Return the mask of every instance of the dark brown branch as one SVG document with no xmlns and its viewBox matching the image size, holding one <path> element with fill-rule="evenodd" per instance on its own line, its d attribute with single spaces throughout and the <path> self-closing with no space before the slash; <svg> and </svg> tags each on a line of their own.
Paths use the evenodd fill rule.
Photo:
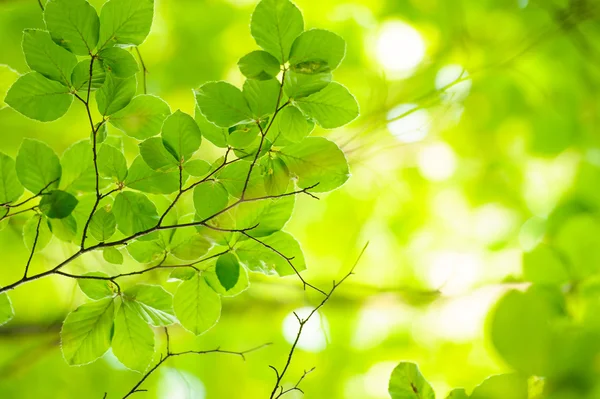
<svg viewBox="0 0 600 399">
<path fill-rule="evenodd" d="M 286 362 L 281 371 L 278 371 L 276 367 L 270 365 L 269 367 L 275 371 L 276 377 L 276 381 L 270 396 L 270 399 L 277 399 L 290 392 L 296 390 L 300 390 L 299 385 L 310 371 L 306 372 L 298 381 L 294 387 L 285 391 L 282 385 L 282 381 L 290 367 L 297 346 L 304 328 L 308 322 L 328 301 L 339 286 L 349 277 L 353 274 L 356 267 L 368 247 L 368 242 L 367 242 L 349 271 L 344 277 L 337 282 L 333 281 L 333 286 L 318 305 L 314 307 L 307 317 L 301 318 L 294 312 L 299 324 L 299 330 L 291 347 Z"/>
</svg>

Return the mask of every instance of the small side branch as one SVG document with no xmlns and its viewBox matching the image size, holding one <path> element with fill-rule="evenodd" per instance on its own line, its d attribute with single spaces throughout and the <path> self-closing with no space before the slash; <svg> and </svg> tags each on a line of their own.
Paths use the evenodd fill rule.
<svg viewBox="0 0 600 399">
<path fill-rule="evenodd" d="M 41 214 L 40 216 L 36 227 L 36 231 L 34 240 L 32 246 L 24 272 L 23 279 L 26 279 L 27 277 L 28 272 L 30 264 L 32 260 L 38 240 L 42 218 Z"/>
</svg>

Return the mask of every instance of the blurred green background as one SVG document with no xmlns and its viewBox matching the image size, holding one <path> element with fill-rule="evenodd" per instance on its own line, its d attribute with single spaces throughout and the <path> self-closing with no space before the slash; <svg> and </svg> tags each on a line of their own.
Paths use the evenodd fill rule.
<svg viewBox="0 0 600 399">
<path fill-rule="evenodd" d="M 532 249 L 563 215 L 600 206 L 600 165 L 600 15 L 596 2 L 577 0 L 297 0 L 308 27 L 326 28 L 340 34 L 349 43 L 346 58 L 334 77 L 358 96 L 362 116 L 346 128 L 315 133 L 330 136 L 344 149 L 350 161 L 352 176 L 346 185 L 318 201 L 300 197 L 288 229 L 302 243 L 309 267 L 304 277 L 323 288 L 346 272 L 367 240 L 371 243 L 354 276 L 340 288 L 303 337 L 289 376 L 292 383 L 308 368 L 317 367 L 302 384 L 306 398 L 353 399 L 387 399 L 387 381 L 394 366 L 401 360 L 417 362 L 440 396 L 456 385 L 470 389 L 488 375 L 508 370 L 486 338 L 486 314 L 503 292 L 520 283 L 522 252 Z M 241 360 L 224 354 L 173 358 L 148 380 L 138 398 L 264 398 L 273 387 L 274 374 L 267 365 L 282 366 L 297 325 L 291 312 L 315 304 L 318 298 L 303 292 L 297 278 L 269 278 L 251 275 L 252 288 L 236 298 L 226 298 L 222 319 L 209 333 L 196 338 L 181 329 L 173 329 L 173 349 L 244 349 L 270 341 L 275 344 Z M 53 277 L 20 287 L 11 293 L 17 317 L 0 330 L 0 398 L 82 398 L 121 397 L 139 378 L 139 374 L 124 369 L 110 353 L 93 365 L 69 368 L 60 355 L 58 331 L 65 315 L 84 300 L 73 281 Z M 148 69 L 148 92 L 163 97 L 173 108 L 194 114 L 192 89 L 207 81 L 225 79 L 237 85 L 244 81 L 236 65 L 239 58 L 257 47 L 248 31 L 254 0 L 158 0 L 152 32 L 140 49 Z M 83 107 L 73 106 L 65 117 L 48 125 L 32 121 L 7 108 L 0 110 L 1 150 L 14 157 L 23 137 L 40 138 L 59 152 L 90 133 Z M 35 0 L 0 0 L 0 61 L 23 74 L 27 69 L 20 45 L 23 28 L 43 28 L 42 14 Z M 0 233 L 0 286 L 19 278 L 28 255 L 20 237 L 24 219 L 14 218 Z M 58 240 L 34 260 L 33 270 L 45 269 L 70 252 Z M 219 152 L 203 142 L 203 157 L 213 160 Z M 99 257 L 96 264 L 75 263 L 74 270 L 92 270 L 102 263 Z M 99 10 L 104 1 L 90 0 Z M 137 148 L 128 146 L 131 157 Z"/>
</svg>

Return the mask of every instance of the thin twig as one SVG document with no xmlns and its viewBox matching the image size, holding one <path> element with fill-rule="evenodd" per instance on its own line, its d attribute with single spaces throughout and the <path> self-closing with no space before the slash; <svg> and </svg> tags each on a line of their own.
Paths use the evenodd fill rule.
<svg viewBox="0 0 600 399">
<path fill-rule="evenodd" d="M 24 272 L 23 278 L 27 278 L 27 276 L 30 264 L 32 260 L 38 240 L 39 236 L 41 222 L 42 220 L 42 216 L 40 215 L 38 219 L 38 224 L 37 222 L 35 237 L 32 246 Z"/>
</svg>

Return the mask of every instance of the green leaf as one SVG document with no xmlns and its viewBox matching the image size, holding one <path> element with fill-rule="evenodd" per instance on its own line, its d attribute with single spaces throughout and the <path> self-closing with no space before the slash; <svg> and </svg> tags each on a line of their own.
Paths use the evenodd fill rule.
<svg viewBox="0 0 600 399">
<path fill-rule="evenodd" d="M 195 260 L 207 253 L 211 246 L 211 244 L 205 237 L 198 233 L 194 227 L 187 227 L 183 228 L 178 228 L 173 231 L 169 245 L 169 252 L 178 259 L 185 260 Z M 189 215 L 191 216 L 190 220 L 180 220 L 179 223 L 189 222 L 193 221 L 193 215 Z"/>
<path fill-rule="evenodd" d="M 24 139 L 22 143 L 16 158 L 16 173 L 22 185 L 34 194 L 38 194 L 44 189 L 49 190 L 58 187 L 59 180 L 61 176 L 62 171 L 59 159 L 52 149 L 44 143 L 40 141 L 31 139 Z"/>
<path fill-rule="evenodd" d="M 225 148 L 228 144 L 227 139 L 227 129 L 225 128 L 219 127 L 212 123 L 207 120 L 205 116 L 201 113 L 200 108 L 196 104 L 195 110 L 195 114 L 194 118 L 201 131 L 203 137 L 207 139 L 217 147 Z"/>
<path fill-rule="evenodd" d="M 179 280 L 184 281 L 192 279 L 197 273 L 198 272 L 191 267 L 177 267 L 179 268 L 175 268 L 170 274 L 169 277 L 169 281 L 175 280 Z"/>
<path fill-rule="evenodd" d="M 491 339 L 498 352 L 506 362 L 517 370 L 533 375 L 545 375 L 554 353 L 553 332 L 549 325 L 559 316 L 558 310 L 554 304 L 549 301 L 547 295 L 533 286 L 526 292 L 510 291 L 500 299 L 491 315 L 490 331 Z"/>
<path fill-rule="evenodd" d="M 167 149 L 163 143 L 162 139 L 158 137 L 154 137 L 146 140 L 139 144 L 140 155 L 141 155 L 146 164 L 155 170 L 162 171 L 167 171 L 178 166 L 178 163 L 172 154 Z"/>
<path fill-rule="evenodd" d="M 116 44 L 129 45 L 140 45 L 146 38 L 150 31 L 153 17 L 154 0 L 111 0 L 105 3 L 101 11 L 100 18 L 99 49 L 110 47 Z"/>
<path fill-rule="evenodd" d="M 255 240 L 248 240 L 241 242 L 236 249 L 236 253 L 241 262 L 250 270 L 268 275 L 276 274 L 283 276 L 295 274 L 294 269 L 290 266 L 290 262 L 298 272 L 306 269 L 306 266 L 303 253 L 297 241 L 289 234 L 285 232 L 279 231 L 267 237 L 261 238 L 259 243 Z"/>
<path fill-rule="evenodd" d="M 149 95 L 144 95 L 135 96 L 126 107 L 112 115 L 109 120 L 111 124 L 128 135 L 139 140 L 143 140 L 157 135 L 160 131 L 164 121 L 171 112 L 167 103 L 157 96 Z"/>
<path fill-rule="evenodd" d="M 209 173 L 211 169 L 211 165 L 207 162 L 203 160 L 198 159 L 194 159 L 185 163 L 184 170 L 190 175 L 196 177 L 204 177 Z"/>
<path fill-rule="evenodd" d="M 35 216 L 27 220 L 23 228 L 23 240 L 28 251 L 32 250 L 38 228 L 38 222 L 42 219 L 39 225 L 39 233 L 35 248 L 35 251 L 38 252 L 44 249 L 50 241 L 53 235 L 50 229 L 47 218 L 42 215 L 35 215 Z"/>
<path fill-rule="evenodd" d="M 102 252 L 104 260 L 112 264 L 122 264 L 124 260 L 122 253 L 120 251 L 113 247 L 105 247 Z"/>
<path fill-rule="evenodd" d="M 8 66 L 9 65 L 0 64 L 0 110 L 6 107 L 5 98 L 7 93 L 9 89 L 13 84 L 19 77 L 19 73 Z"/>
<path fill-rule="evenodd" d="M 200 148 L 202 137 L 200 129 L 193 118 L 187 114 L 177 110 L 165 120 L 162 129 L 162 136 L 165 146 L 177 161 L 182 160 L 186 161 L 190 159 L 193 154 Z"/>
<path fill-rule="evenodd" d="M 257 6 L 252 16 L 251 23 L 251 32 L 258 45 L 271 54 L 282 64 L 288 61 L 290 50 L 294 41 L 303 30 L 304 24 L 301 12 L 295 5 L 288 0 L 262 0 Z"/>
<path fill-rule="evenodd" d="M 328 129 L 340 127 L 354 120 L 359 114 L 359 108 L 355 98 L 345 87 L 338 83 L 332 82 L 322 90 L 307 97 L 299 98 L 295 100 L 295 104 L 302 112 L 311 117 L 322 127 Z"/>
<path fill-rule="evenodd" d="M 319 192 L 327 192 L 339 187 L 344 184 L 349 177 L 348 165 L 344 154 L 336 144 L 322 137 L 309 137 L 297 144 L 284 147 L 280 153 L 281 158 L 284 160 L 290 171 L 298 177 L 298 186 L 302 188 L 306 188 L 318 184 L 310 191 Z"/>
<path fill-rule="evenodd" d="M 126 179 L 128 172 L 126 160 L 122 152 L 108 144 L 102 144 L 98 152 L 97 159 L 98 170 L 100 175 L 106 177 L 115 178 L 118 182 L 122 182 Z"/>
<path fill-rule="evenodd" d="M 40 211 L 48 217 L 55 219 L 63 219 L 70 215 L 78 203 L 78 200 L 70 193 L 60 190 L 53 190 L 48 193 L 43 195 L 39 205 Z"/>
<path fill-rule="evenodd" d="M 70 146 L 62 155 L 61 162 L 62 174 L 59 187 L 65 191 L 74 192 L 80 191 L 87 192 L 95 192 L 95 187 L 96 175 L 93 160 L 93 150 L 89 140 L 81 140 Z M 100 187 L 104 186 L 104 182 L 100 182 Z"/>
<path fill-rule="evenodd" d="M 240 198 L 247 178 L 250 166 L 250 162 L 235 162 L 223 167 L 216 175 L 218 181 L 222 183 L 230 194 L 236 198 Z M 253 198 L 263 196 L 266 194 L 263 183 L 263 179 L 260 174 L 259 167 L 255 167 L 252 171 L 246 190 L 246 196 L 249 198 Z"/>
<path fill-rule="evenodd" d="M 250 122 L 253 118 L 252 113 L 246 101 L 242 92 L 236 87 L 226 82 L 220 81 L 206 83 L 194 92 L 197 104 L 201 112 L 207 120 L 221 127 L 229 127 L 242 122 Z"/>
<path fill-rule="evenodd" d="M 118 194 L 115 199 L 112 211 L 114 213 L 119 231 L 128 236 L 155 227 L 159 219 L 155 205 L 144 195 L 139 193 L 125 191 Z"/>
<path fill-rule="evenodd" d="M 143 372 L 148 366 L 154 354 L 154 334 L 150 326 L 141 317 L 138 312 L 138 307 L 125 297 L 117 314 L 115 320 L 114 335 L 112 345 L 113 352 L 122 364 L 131 369 L 136 371 Z"/>
<path fill-rule="evenodd" d="M 415 363 L 402 362 L 392 372 L 389 382 L 388 390 L 392 399 L 435 399 L 435 394 L 432 388 L 420 372 L 418 367 Z"/>
<path fill-rule="evenodd" d="M 59 239 L 65 242 L 73 242 L 77 235 L 77 221 L 72 213 L 65 218 L 57 219 L 49 219 L 48 221 L 51 227 L 52 233 L 55 236 Z"/>
<path fill-rule="evenodd" d="M 241 149 L 245 148 L 253 143 L 258 136 L 260 132 L 258 126 L 254 123 L 250 123 L 248 124 L 242 124 L 229 128 L 229 136 L 227 137 L 227 141 L 230 146 L 237 149 Z"/>
<path fill-rule="evenodd" d="M 274 113 L 276 109 L 280 91 L 280 84 L 276 79 L 262 80 L 249 80 L 244 83 L 243 90 L 243 94 L 251 110 L 253 115 L 257 120 L 265 116 Z"/>
<path fill-rule="evenodd" d="M 100 357 L 109 349 L 113 335 L 114 303 L 113 298 L 106 298 L 98 301 L 87 303 L 82 305 L 68 315 L 65 320 L 61 332 L 61 347 L 63 355 L 69 365 L 81 365 L 91 363 Z"/>
<path fill-rule="evenodd" d="M 20 113 L 30 118 L 44 122 L 56 120 L 65 114 L 68 110 L 73 100 L 73 96 L 69 93 L 69 89 L 57 82 L 48 79 L 41 74 L 34 72 L 30 72 L 20 77 L 11 87 L 6 95 L 5 102 L 11 107 Z"/>
<path fill-rule="evenodd" d="M 246 232 L 254 237 L 264 237 L 282 229 L 290 218 L 293 212 L 295 201 L 295 197 L 291 195 L 282 198 L 248 202 L 240 204 L 233 209 L 236 222 L 236 228 L 241 229 L 254 228 Z"/>
<path fill-rule="evenodd" d="M 113 236 L 116 230 L 116 219 L 113 213 L 105 208 L 99 208 L 93 215 L 89 225 L 89 232 L 94 238 L 100 242 L 106 242 L 109 238 Z"/>
<path fill-rule="evenodd" d="M 600 271 L 600 225 L 594 217 L 584 214 L 570 218 L 566 221 L 557 234 L 554 243 L 555 247 L 564 254 L 569 266 L 569 273 L 573 279 L 583 279 Z"/>
<path fill-rule="evenodd" d="M 221 285 L 225 290 L 229 290 L 233 288 L 237 283 L 239 279 L 240 275 L 240 265 L 238 260 L 236 256 L 232 253 L 227 253 L 218 257 L 215 270 L 216 274 Z"/>
<path fill-rule="evenodd" d="M 87 92 L 89 84 L 90 70 L 91 59 L 85 59 L 87 60 L 80 61 L 74 68 L 71 75 L 71 83 L 75 90 L 80 91 Z M 90 88 L 92 91 L 101 87 L 104 83 L 106 79 L 106 73 L 102 65 L 99 61 L 94 61 L 92 68 L 92 82 Z"/>
<path fill-rule="evenodd" d="M 278 113 L 268 133 L 268 137 L 272 137 L 275 145 L 286 145 L 292 143 L 296 143 L 301 141 L 310 134 L 314 127 L 314 123 L 308 121 L 306 118 L 298 108 L 294 106 L 288 105 Z"/>
<path fill-rule="evenodd" d="M 109 280 L 102 279 L 82 278 L 78 278 L 77 282 L 82 292 L 90 299 L 97 300 L 113 296 L 114 292 L 110 283 Z M 108 275 L 104 273 L 100 272 L 89 272 L 91 273 L 86 273 L 82 276 L 99 277 L 108 277 Z"/>
<path fill-rule="evenodd" d="M 196 214 L 201 221 L 213 216 L 227 207 L 229 194 L 221 182 L 211 181 L 207 181 L 197 185 L 193 191 L 193 197 Z"/>
<path fill-rule="evenodd" d="M 215 271 L 206 271 L 202 274 L 209 286 L 217 293 L 222 296 L 229 297 L 237 296 L 243 292 L 249 287 L 249 283 L 248 272 L 244 267 L 239 267 L 239 277 L 236 284 L 231 288 L 227 290 L 222 286 L 217 275 Z"/>
<path fill-rule="evenodd" d="M 528 382 L 526 377 L 515 374 L 504 374 L 492 376 L 487 379 L 474 389 L 469 399 L 526 399 L 529 397 L 528 392 Z"/>
<path fill-rule="evenodd" d="M 140 263 L 149 263 L 153 261 L 163 257 L 166 251 L 166 247 L 164 243 L 159 240 L 151 241 L 141 241 L 137 240 L 127 245 L 127 250 L 134 259 Z"/>
<path fill-rule="evenodd" d="M 325 62 L 331 71 L 338 67 L 345 55 L 346 49 L 346 45 L 344 39 L 332 32 L 320 29 L 311 29 L 300 34 L 295 40 L 291 48 L 289 61 L 291 65 L 296 65 L 302 63 L 320 61 Z"/>
<path fill-rule="evenodd" d="M 16 169 L 16 163 L 12 158 L 5 154 L 0 152 L 0 204 L 8 204 L 17 200 L 22 196 L 24 189 L 17 176 Z"/>
<path fill-rule="evenodd" d="M 243 75 L 249 79 L 266 80 L 274 78 L 278 75 L 281 69 L 278 60 L 266 51 L 256 50 L 242 57 L 238 62 L 238 66 Z"/>
<path fill-rule="evenodd" d="M 536 248 L 529 252 L 523 253 L 523 273 L 526 280 L 534 283 L 556 285 L 564 284 L 569 281 L 568 271 L 555 250 L 544 244 L 540 244 Z"/>
<path fill-rule="evenodd" d="M 454 389 L 450 392 L 446 398 L 447 399 L 469 399 L 469 397 L 464 389 L 460 388 L 461 389 Z"/>
<path fill-rule="evenodd" d="M 157 327 L 162 326 L 167 326 L 177 322 L 173 308 L 173 296 L 161 287 L 162 286 L 138 284 L 124 291 L 124 294 L 132 307 L 136 310 L 138 314 L 145 322 Z"/>
<path fill-rule="evenodd" d="M 115 77 L 122 78 L 127 78 L 136 74 L 139 70 L 138 63 L 130 52 L 120 47 L 110 47 L 102 50 L 98 54 L 99 59 L 108 73 L 112 73 Z"/>
<path fill-rule="evenodd" d="M 74 54 L 83 56 L 91 54 L 95 48 L 98 41 L 99 29 L 99 19 L 96 10 L 87 1 L 81 0 L 52 0 L 47 2 L 44 12 L 44 17 L 45 23 L 54 41 Z"/>
<path fill-rule="evenodd" d="M 52 80 L 57 81 L 66 86 L 70 86 L 71 78 L 71 73 L 78 62 L 76 56 L 55 43 L 47 31 L 32 29 L 25 29 L 23 33 L 23 39 L 22 46 L 26 61 L 29 67 L 33 70 Z"/>
<path fill-rule="evenodd" d="M 217 323 L 220 317 L 221 311 L 221 301 L 219 295 L 208 285 L 203 277 L 197 274 L 194 277 L 180 284 L 174 296 L 174 307 L 175 313 L 182 326 L 197 336 L 207 331 Z"/>
<path fill-rule="evenodd" d="M 130 103 L 136 92 L 137 84 L 135 76 L 123 79 L 115 77 L 109 73 L 106 77 L 105 83 L 100 89 L 96 91 L 96 100 L 100 114 L 107 116 L 111 115 L 122 109 Z"/>
<path fill-rule="evenodd" d="M 264 157 L 261 161 L 261 166 L 263 169 L 264 186 L 268 195 L 280 195 L 286 192 L 290 182 L 290 174 L 287 166 L 281 158 Z"/>
<path fill-rule="evenodd" d="M 296 99 L 308 96 L 315 93 L 319 92 L 330 84 L 332 80 L 332 75 L 328 67 L 324 64 L 313 62 L 304 63 L 291 67 L 284 77 L 284 91 L 287 96 L 292 99 Z"/>
<path fill-rule="evenodd" d="M 4 325 L 11 320 L 14 316 L 14 311 L 10 299 L 6 293 L 0 293 L 0 326 Z"/>
<path fill-rule="evenodd" d="M 174 169 L 168 172 L 159 172 L 152 169 L 145 163 L 141 156 L 138 156 L 133 162 L 129 169 L 125 182 L 125 186 L 137 190 L 149 193 L 160 194 L 169 194 L 179 190 L 179 173 L 178 169 Z"/>
</svg>

